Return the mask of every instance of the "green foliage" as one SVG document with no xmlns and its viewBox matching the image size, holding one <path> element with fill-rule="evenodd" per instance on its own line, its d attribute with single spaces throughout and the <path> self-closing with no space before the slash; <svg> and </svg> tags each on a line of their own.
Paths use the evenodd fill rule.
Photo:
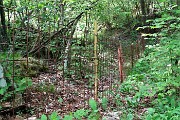
<svg viewBox="0 0 180 120">
<path fill-rule="evenodd" d="M 43 114 L 44 115 L 42 115 L 40 120 L 47 120 L 47 116 Z"/>
<path fill-rule="evenodd" d="M 57 112 L 53 112 L 49 117 L 50 120 L 59 120 L 60 118 L 60 117 Z"/>
<path fill-rule="evenodd" d="M 71 115 L 65 115 L 63 119 L 64 120 L 73 120 L 73 116 Z"/>
<path fill-rule="evenodd" d="M 47 116 L 44 114 L 42 115 L 40 119 L 37 120 L 61 120 L 61 118 L 58 114 L 57 112 L 52 112 L 51 115 Z M 71 120 L 70 118 L 69 120 Z M 63 120 L 64 120 L 64 119 L 63 118 Z M 67 119 L 66 118 L 66 120 L 67 120 Z"/>
<path fill-rule="evenodd" d="M 132 17 L 133 11 L 134 1 L 120 0 L 115 0 L 111 1 L 107 0 L 101 0 L 101 2 L 100 0 L 92 13 L 94 18 L 98 20 L 100 22 L 104 24 L 107 28 L 108 29 L 119 28 L 127 30 L 126 26 L 128 25 L 129 28 L 132 28 L 138 22 Z M 129 4 L 126 4 L 127 3 Z"/>
<path fill-rule="evenodd" d="M 179 74 L 180 73 L 179 66 L 180 45 L 179 40 L 180 35 L 179 32 L 179 10 L 173 8 L 177 8 L 174 2 L 163 0 L 152 1 L 148 0 L 154 4 L 150 7 L 156 6 L 153 10 L 159 8 L 165 11 L 161 11 L 162 17 L 154 20 L 148 20 L 147 25 L 138 29 L 143 29 L 160 30 L 160 32 L 151 34 L 144 34 L 144 36 L 148 36 L 152 42 L 152 44 L 148 46 L 144 54 L 144 57 L 138 61 L 132 72 L 127 78 L 126 82 L 120 86 L 120 92 L 125 95 L 125 100 L 127 104 L 124 105 L 127 110 L 128 114 L 125 115 L 128 120 L 131 120 L 135 118 L 134 114 L 135 108 L 148 107 L 147 111 L 143 115 L 144 119 L 179 119 L 179 104 L 177 104 L 180 87 Z M 33 43 L 34 45 L 38 45 L 48 40 L 51 35 L 58 36 L 54 41 L 53 37 L 49 45 L 50 50 L 53 54 L 57 54 L 57 45 L 60 49 L 58 54 L 62 54 L 60 59 L 63 59 L 65 50 L 65 46 L 67 45 L 66 40 L 59 38 L 65 35 L 70 36 L 69 34 L 73 33 L 72 27 L 73 28 L 77 27 L 84 31 L 85 25 L 85 17 L 83 17 L 80 24 L 77 25 L 71 21 L 76 21 L 76 17 L 82 12 L 88 14 L 89 19 L 88 24 L 92 24 L 92 19 L 97 19 L 106 29 L 120 28 L 124 30 L 130 30 L 139 22 L 138 19 L 133 19 L 140 10 L 140 5 L 138 0 L 129 1 L 127 0 L 91 0 L 87 1 L 81 0 L 61 0 L 61 2 L 57 1 L 41 0 L 37 1 L 17 0 L 14 1 L 4 0 L 5 7 L 13 7 L 13 9 L 9 9 L 6 13 L 16 14 L 14 20 L 8 21 L 9 25 L 8 32 L 9 36 L 12 36 L 12 28 L 22 28 L 21 31 L 16 30 L 15 38 L 15 42 L 24 44 L 24 36 L 29 37 L 29 43 Z M 92 55 L 93 57 L 93 52 L 83 52 L 88 48 L 92 49 L 94 46 L 88 43 L 93 39 L 87 39 L 88 46 L 84 41 L 85 48 L 82 44 L 82 42 L 79 38 L 76 42 L 71 44 L 69 49 L 71 49 L 71 56 L 69 50 L 65 54 L 69 54 L 67 57 L 69 64 L 71 60 L 71 69 L 64 72 L 71 76 L 77 74 L 74 78 L 78 79 L 87 76 L 92 79 L 93 77 L 89 74 L 82 75 L 83 70 L 89 71 L 87 72 L 92 73 L 91 66 L 85 67 L 91 60 Z M 20 75 L 22 71 L 12 62 L 7 62 L 7 57 L 11 60 L 18 59 L 20 58 L 20 54 L 9 55 L 3 52 L 0 56 L 2 63 L 0 62 L 5 69 L 5 75 L 10 82 L 8 82 L 7 86 L 0 89 L 0 94 L 4 96 L 3 101 L 13 93 L 11 92 L 6 93 L 9 87 L 12 86 L 12 76 L 16 75 Z M 68 115 L 63 118 L 65 120 L 70 120 L 74 118 L 79 119 L 85 117 L 91 120 L 96 120 L 100 118 L 97 102 L 91 99 L 89 102 L 90 110 L 86 110 L 82 109 Z M 15 92 L 21 92 L 32 84 L 30 78 L 20 77 L 13 77 L 14 80 Z M 46 86 L 48 85 L 41 85 L 36 88 L 40 91 L 50 92 L 52 93 L 56 91 L 54 85 Z M 49 118 L 51 120 L 56 120 L 60 119 L 57 112 L 53 112 L 50 116 L 42 115 L 41 120 L 45 120 Z M 108 100 L 104 97 L 102 100 L 102 107 L 104 110 L 107 108 Z M 123 105 L 121 96 L 116 95 L 118 105 Z M 108 62 L 100 63 L 99 65 L 105 65 L 110 62 L 115 62 L 112 60 L 108 60 Z M 158 44 L 155 44 L 155 40 L 159 41 L 159 39 L 162 41 Z M 106 48 L 105 45 L 99 45 L 101 49 Z M 143 103 L 145 99 L 149 100 L 148 104 Z M 54 34 L 61 29 L 60 35 Z M 59 98 L 58 102 L 63 103 L 62 98 Z M 69 28 L 68 23 L 74 24 Z M 86 9 L 90 6 L 93 8 L 89 10 Z M 26 26 L 32 26 L 27 30 Z M 131 32 L 132 36 L 137 33 Z M 22 47 L 15 47 L 16 49 L 20 49 Z M 108 50 L 107 54 L 112 54 Z M 21 51 L 25 51 L 24 47 Z M 39 35 L 37 40 L 37 34 Z M 89 59 L 84 59 L 86 57 Z"/>
<path fill-rule="evenodd" d="M 81 110 L 76 110 L 78 111 L 74 112 L 74 117 L 79 120 L 80 120 L 84 117 L 88 116 L 88 114 L 89 110 L 79 109 Z"/>
<path fill-rule="evenodd" d="M 63 99 L 60 97 L 59 96 L 58 102 L 61 103 L 63 102 Z"/>
<path fill-rule="evenodd" d="M 147 27 L 153 28 L 160 28 L 161 30 L 160 32 L 153 34 L 155 39 L 160 39 L 160 42 L 158 44 L 154 43 L 153 45 L 147 45 L 145 50 L 143 58 L 139 59 L 130 75 L 128 76 L 126 81 L 120 86 L 120 91 L 126 96 L 125 100 L 128 104 L 124 104 L 126 109 L 131 109 L 135 112 L 137 111 L 136 109 L 141 107 L 143 108 L 147 108 L 146 112 L 143 113 L 141 117 L 142 119 L 151 120 L 159 119 L 168 120 L 176 120 L 180 119 L 179 93 L 180 87 L 180 67 L 179 63 L 180 59 L 179 54 L 180 56 L 180 44 L 179 40 L 180 36 L 179 26 L 180 20 L 177 16 L 173 14 L 169 14 L 168 12 L 164 12 L 162 18 L 158 18 L 154 20 L 151 20 L 151 24 Z M 127 118 L 132 120 L 136 113 L 128 114 Z M 127 114 L 127 110 L 126 112 L 125 114 Z"/>
<path fill-rule="evenodd" d="M 106 110 L 107 108 L 108 103 L 108 99 L 104 97 L 103 99 L 102 97 L 102 106 L 103 110 Z"/>
<path fill-rule="evenodd" d="M 13 55 L 9 53 L 3 52 L 5 53 L 0 53 L 0 63 L 2 66 L 4 70 L 4 76 L 7 83 L 7 86 L 3 87 L 0 88 L 0 94 L 3 95 L 3 96 L 0 101 L 2 102 L 6 100 L 13 95 L 13 92 L 15 92 L 15 94 L 22 93 L 24 90 L 32 85 L 32 82 L 30 78 L 28 77 L 22 76 L 21 73 L 22 72 L 19 68 L 19 67 L 16 66 L 15 62 L 11 61 L 6 61 L 9 60 L 17 60 L 21 58 L 20 54 L 16 53 Z M 15 90 L 13 91 L 8 91 L 8 88 L 12 87 L 10 86 L 14 86 Z M 16 74 L 17 76 L 17 77 L 15 76 Z"/>
<path fill-rule="evenodd" d="M 100 115 L 98 109 L 96 101 L 92 99 L 89 100 L 89 105 L 91 109 L 90 110 L 80 109 L 74 112 L 69 114 L 70 115 L 65 115 L 64 118 L 61 118 L 58 114 L 57 112 L 53 112 L 51 115 L 47 116 L 43 114 L 44 115 L 42 115 L 40 120 L 48 120 L 46 119 L 53 120 L 72 120 L 74 119 L 81 120 L 85 118 L 87 118 L 89 120 L 98 120 L 100 119 Z"/>
<path fill-rule="evenodd" d="M 127 120 L 133 120 L 134 116 L 133 118 L 133 114 L 129 113 L 127 116 Z"/>
<path fill-rule="evenodd" d="M 100 114 L 98 113 L 98 109 L 96 101 L 92 99 L 89 100 L 89 105 L 91 109 L 90 114 L 88 117 L 88 120 L 98 120 L 100 118 Z"/>
<path fill-rule="evenodd" d="M 90 65 L 88 63 L 92 62 L 93 53 L 91 53 L 88 51 L 91 49 L 93 49 L 93 45 L 88 43 L 86 44 L 84 40 L 84 38 L 75 38 L 77 39 L 72 39 L 71 51 L 69 57 L 71 58 L 68 58 L 69 62 L 68 60 L 68 64 L 67 68 L 68 67 L 65 71 L 65 77 L 69 78 L 73 75 L 74 76 L 73 79 L 78 80 L 83 78 L 84 77 L 88 79 L 92 78 L 91 73 L 92 75 L 92 69 Z M 63 71 L 63 68 L 59 68 L 62 69 Z M 86 49 L 90 49 L 88 50 Z"/>
<path fill-rule="evenodd" d="M 98 110 L 97 109 L 97 105 L 95 100 L 91 99 L 89 101 L 90 108 L 94 111 Z"/>
</svg>

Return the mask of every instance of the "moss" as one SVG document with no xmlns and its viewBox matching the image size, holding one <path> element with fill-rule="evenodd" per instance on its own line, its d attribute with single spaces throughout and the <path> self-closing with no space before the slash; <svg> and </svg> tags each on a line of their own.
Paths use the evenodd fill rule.
<svg viewBox="0 0 180 120">
<path fill-rule="evenodd" d="M 41 73 L 43 72 L 47 72 L 48 71 L 48 67 L 42 60 L 38 60 L 31 57 L 29 57 L 28 60 L 26 58 L 22 58 L 21 61 L 16 62 L 16 67 L 20 69 L 22 75 L 25 76 L 31 77 L 35 77 Z"/>
</svg>

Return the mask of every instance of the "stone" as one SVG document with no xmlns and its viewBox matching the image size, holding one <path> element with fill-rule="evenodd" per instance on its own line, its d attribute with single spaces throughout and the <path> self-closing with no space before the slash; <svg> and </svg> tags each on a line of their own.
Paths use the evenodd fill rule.
<svg viewBox="0 0 180 120">
<path fill-rule="evenodd" d="M 37 120 L 37 117 L 36 116 L 32 116 L 28 118 L 28 120 Z M 23 119 L 26 120 L 27 120 L 27 119 Z"/>
<path fill-rule="evenodd" d="M 0 87 L 6 87 L 7 85 L 7 83 L 5 79 L 4 78 L 3 68 L 1 64 L 0 65 Z"/>
<path fill-rule="evenodd" d="M 3 78 L 4 77 L 3 68 L 1 64 L 0 65 L 0 78 Z"/>
<path fill-rule="evenodd" d="M 120 120 L 120 118 L 121 112 L 109 112 L 107 113 L 103 116 L 102 120 Z"/>
<path fill-rule="evenodd" d="M 0 87 L 6 87 L 7 85 L 7 83 L 5 79 L 4 78 L 0 78 Z"/>
</svg>

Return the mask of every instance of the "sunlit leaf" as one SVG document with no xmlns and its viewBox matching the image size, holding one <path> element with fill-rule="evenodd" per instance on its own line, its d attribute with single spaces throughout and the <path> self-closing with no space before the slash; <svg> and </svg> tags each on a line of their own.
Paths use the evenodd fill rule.
<svg viewBox="0 0 180 120">
<path fill-rule="evenodd" d="M 92 110 L 97 110 L 97 104 L 95 100 L 91 99 L 89 100 L 89 104 Z"/>
</svg>

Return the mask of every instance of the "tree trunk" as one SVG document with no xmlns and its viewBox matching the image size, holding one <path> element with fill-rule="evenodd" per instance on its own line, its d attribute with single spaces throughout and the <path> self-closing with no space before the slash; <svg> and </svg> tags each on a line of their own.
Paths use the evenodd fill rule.
<svg viewBox="0 0 180 120">
<path fill-rule="evenodd" d="M 143 24 L 145 24 L 146 18 L 146 11 L 145 4 L 145 0 L 140 0 L 141 10 L 142 14 L 142 18 Z"/>
<path fill-rule="evenodd" d="M 0 30 L 1 30 L 0 37 L 1 35 L 0 43 L 7 43 L 7 34 L 5 20 L 5 14 L 3 6 L 3 0 L 0 0 L 0 16 L 1 20 L 0 18 L 1 23 Z M 2 44 L 0 44 L 0 50 L 4 50 L 6 47 Z"/>
<path fill-rule="evenodd" d="M 180 4 L 180 0 L 176 0 L 178 7 Z"/>
</svg>

